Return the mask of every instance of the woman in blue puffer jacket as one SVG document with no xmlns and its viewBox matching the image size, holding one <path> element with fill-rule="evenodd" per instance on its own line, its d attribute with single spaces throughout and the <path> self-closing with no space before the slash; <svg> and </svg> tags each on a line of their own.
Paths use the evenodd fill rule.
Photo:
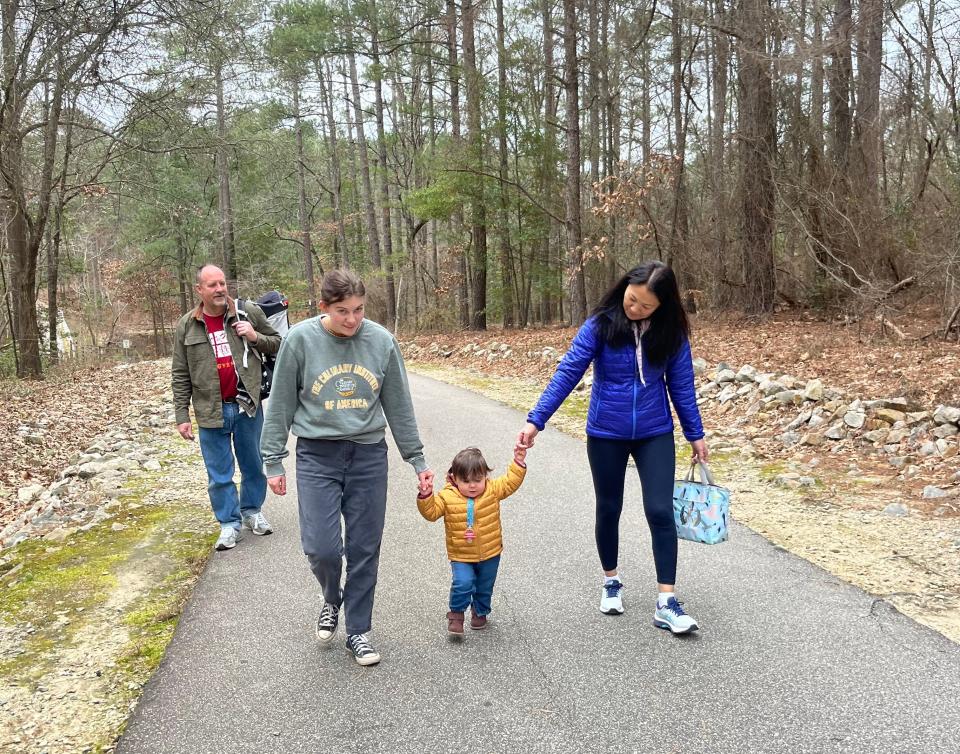
<svg viewBox="0 0 960 754">
<path fill-rule="evenodd" d="M 707 461 L 708 453 L 696 398 L 687 319 L 681 303 L 676 278 L 670 267 L 654 260 L 633 268 L 610 289 L 577 334 L 518 437 L 518 445 L 527 448 L 578 383 L 591 363 L 594 369 L 592 390 L 587 419 L 587 450 L 596 496 L 596 541 L 604 577 L 599 610 L 615 616 L 623 613 L 622 584 L 618 571 L 619 520 L 622 511 L 626 464 L 632 455 L 641 481 L 645 514 L 651 533 L 658 587 L 654 624 L 678 634 L 698 630 L 698 623 L 686 613 L 674 594 L 677 558 L 677 539 L 672 504 L 676 452 L 670 403 L 675 407 L 685 437 L 692 445 L 694 461 Z"/>
</svg>

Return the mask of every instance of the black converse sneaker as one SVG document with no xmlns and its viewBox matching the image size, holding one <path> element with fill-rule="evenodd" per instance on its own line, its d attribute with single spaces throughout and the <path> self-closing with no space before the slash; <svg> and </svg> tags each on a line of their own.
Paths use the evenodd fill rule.
<svg viewBox="0 0 960 754">
<path fill-rule="evenodd" d="M 328 603 L 324 603 L 318 618 L 316 628 L 316 635 L 318 640 L 321 644 L 326 645 L 330 643 L 334 637 L 338 625 L 339 615 L 339 606 L 332 605 Z"/>
<path fill-rule="evenodd" d="M 370 644 L 365 634 L 349 634 L 346 640 L 346 648 L 352 653 L 355 660 L 359 665 L 366 666 L 374 665 L 380 662 L 381 658 L 379 654 Z"/>
</svg>

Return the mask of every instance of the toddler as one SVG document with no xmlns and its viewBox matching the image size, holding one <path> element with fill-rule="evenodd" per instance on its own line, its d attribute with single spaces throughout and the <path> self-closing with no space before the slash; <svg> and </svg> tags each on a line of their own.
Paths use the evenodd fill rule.
<svg viewBox="0 0 960 754">
<path fill-rule="evenodd" d="M 462 450 L 455 456 L 447 475 L 447 485 L 434 495 L 432 484 L 421 484 L 418 499 L 419 512 L 430 522 L 444 517 L 447 553 L 451 562 L 452 580 L 447 618 L 449 634 L 454 637 L 463 637 L 465 609 L 471 607 L 470 629 L 479 630 L 487 627 L 487 616 L 491 611 L 491 599 L 502 550 L 502 533 L 500 519 L 500 502 L 518 489 L 524 480 L 526 469 L 525 461 L 526 449 L 518 446 L 514 450 L 514 457 L 505 474 L 493 479 L 488 478 L 491 469 L 478 449 L 473 447 Z"/>
</svg>

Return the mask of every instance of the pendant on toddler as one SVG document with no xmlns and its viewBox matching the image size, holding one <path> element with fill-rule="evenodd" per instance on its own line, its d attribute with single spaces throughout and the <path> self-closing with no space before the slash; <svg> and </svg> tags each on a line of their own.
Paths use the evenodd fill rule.
<svg viewBox="0 0 960 754">
<path fill-rule="evenodd" d="M 474 530 L 471 528 L 467 528 L 464 533 L 464 537 L 467 542 L 471 542 L 474 540 L 475 536 Z"/>
</svg>

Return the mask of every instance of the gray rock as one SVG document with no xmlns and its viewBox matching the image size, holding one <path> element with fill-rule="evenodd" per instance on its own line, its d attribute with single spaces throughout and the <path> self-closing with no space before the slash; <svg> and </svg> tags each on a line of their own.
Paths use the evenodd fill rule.
<svg viewBox="0 0 960 754">
<path fill-rule="evenodd" d="M 821 426 L 827 422 L 827 418 L 819 409 L 814 411 L 807 423 L 808 427 L 813 428 Z"/>
<path fill-rule="evenodd" d="M 736 376 L 732 369 L 724 369 L 718 371 L 716 376 L 715 381 L 722 384 L 734 381 Z"/>
<path fill-rule="evenodd" d="M 905 467 L 912 460 L 912 456 L 894 456 L 889 459 L 889 463 L 896 468 L 901 469 Z"/>
<path fill-rule="evenodd" d="M 919 448 L 918 452 L 921 457 L 929 457 L 938 454 L 938 449 L 935 443 L 931 441 L 927 441 Z"/>
<path fill-rule="evenodd" d="M 81 464 L 77 469 L 76 476 L 78 476 L 82 479 L 89 479 L 103 472 L 103 462 L 91 461 Z"/>
<path fill-rule="evenodd" d="M 771 397 L 784 390 L 785 388 L 781 383 L 771 380 L 767 380 L 759 383 L 759 389 L 765 397 Z"/>
<path fill-rule="evenodd" d="M 710 381 L 700 387 L 697 391 L 699 395 L 707 397 L 714 395 L 720 391 L 720 387 L 716 382 Z"/>
<path fill-rule="evenodd" d="M 800 487 L 800 475 L 795 473 L 784 473 L 775 477 L 773 481 L 776 486 L 794 489 Z"/>
<path fill-rule="evenodd" d="M 844 424 L 854 429 L 859 429 L 864 425 L 866 417 L 862 411 L 856 410 L 852 408 L 844 414 L 843 419 Z"/>
<path fill-rule="evenodd" d="M 885 442 L 889 433 L 889 430 L 880 429 L 865 432 L 862 436 L 864 439 L 872 443 L 876 443 L 881 444 Z"/>
<path fill-rule="evenodd" d="M 798 392 L 794 390 L 784 390 L 775 394 L 774 399 L 782 405 L 790 405 L 801 402 L 802 398 Z"/>
<path fill-rule="evenodd" d="M 44 485 L 34 484 L 17 489 L 17 499 L 20 504 L 27 504 L 39 497 L 41 493 L 45 491 Z"/>
<path fill-rule="evenodd" d="M 909 508 L 901 502 L 889 503 L 883 510 L 884 514 L 897 517 L 903 517 L 909 515 Z"/>
<path fill-rule="evenodd" d="M 950 492 L 947 491 L 932 485 L 928 485 L 923 488 L 921 495 L 922 499 L 936 499 L 950 496 Z"/>
<path fill-rule="evenodd" d="M 801 487 L 812 487 L 816 486 L 817 482 L 816 478 L 811 476 L 800 476 L 797 481 Z"/>
<path fill-rule="evenodd" d="M 845 438 L 847 434 L 846 427 L 841 423 L 837 423 L 827 429 L 824 435 L 827 439 L 839 440 Z"/>
<path fill-rule="evenodd" d="M 805 400 L 816 401 L 822 400 L 824 395 L 824 387 L 822 381 L 818 379 L 812 379 L 806 383 L 803 393 L 803 397 Z"/>
<path fill-rule="evenodd" d="M 936 442 L 937 449 L 941 456 L 946 457 L 951 457 L 957 454 L 957 446 L 944 439 L 938 439 Z"/>
<path fill-rule="evenodd" d="M 956 424 L 960 423 L 960 408 L 943 405 L 939 405 L 934 413 L 933 419 L 936 424 L 945 424 L 947 423 Z"/>
<path fill-rule="evenodd" d="M 785 445 L 789 446 L 797 444 L 801 441 L 801 436 L 798 432 L 788 431 L 779 436 L 780 441 Z"/>
<path fill-rule="evenodd" d="M 936 437 L 941 438 L 954 436 L 958 434 L 958 428 L 955 424 L 949 423 L 943 423 L 935 427 L 930 433 Z"/>
<path fill-rule="evenodd" d="M 910 436 L 910 431 L 903 429 L 893 429 L 888 432 L 887 439 L 887 443 L 898 443 Z"/>
<path fill-rule="evenodd" d="M 716 399 L 720 404 L 726 403 L 736 397 L 737 390 L 733 383 L 727 383 Z"/>
<path fill-rule="evenodd" d="M 930 413 L 926 411 L 921 411 L 917 412 L 908 412 L 907 415 L 906 422 L 909 427 L 926 421 L 930 419 Z"/>
<path fill-rule="evenodd" d="M 756 379 L 758 373 L 756 369 L 750 365 L 745 365 L 735 374 L 735 381 L 740 382 L 748 382 L 752 383 L 757 381 Z"/>
<path fill-rule="evenodd" d="M 751 383 L 747 383 L 742 385 L 735 393 L 739 396 L 744 396 L 749 394 L 753 391 L 755 386 Z"/>
<path fill-rule="evenodd" d="M 707 363 L 704 359 L 700 358 L 695 358 L 692 363 L 695 375 L 701 375 L 706 371 L 708 367 Z"/>
<path fill-rule="evenodd" d="M 812 410 L 806 409 L 799 414 L 786 428 L 788 430 L 793 430 L 808 422 L 812 415 Z"/>
<path fill-rule="evenodd" d="M 162 468 L 160 462 L 155 459 L 148 459 L 142 463 L 143 468 L 150 471 L 160 471 Z"/>
</svg>

